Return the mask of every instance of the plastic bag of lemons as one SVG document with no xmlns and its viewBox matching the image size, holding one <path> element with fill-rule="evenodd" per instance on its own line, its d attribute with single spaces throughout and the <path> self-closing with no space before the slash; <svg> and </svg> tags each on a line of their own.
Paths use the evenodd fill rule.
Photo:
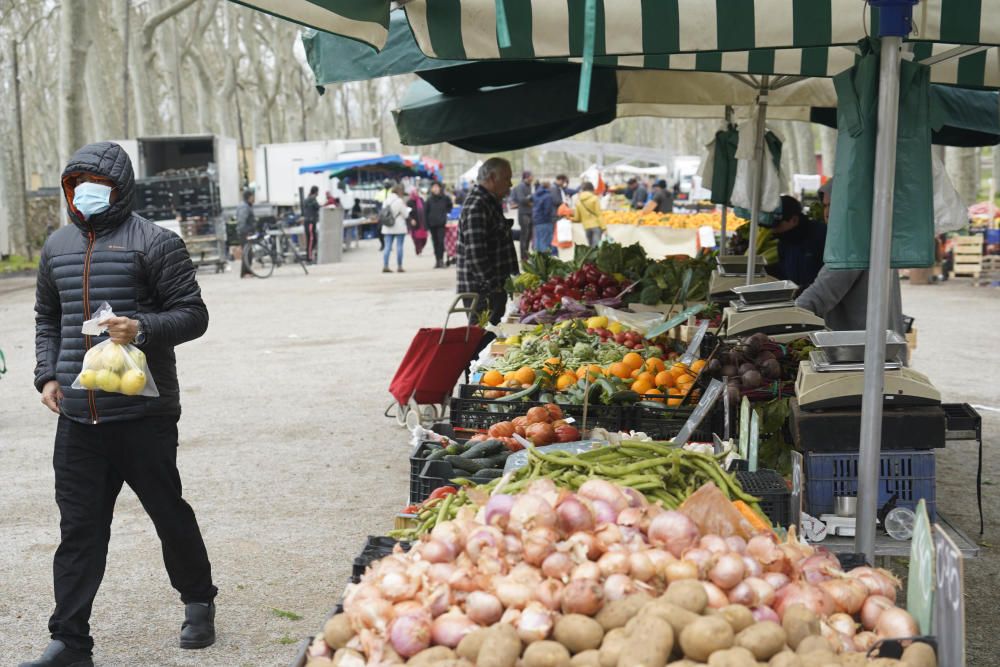
<svg viewBox="0 0 1000 667">
<path fill-rule="evenodd" d="M 82 369 L 72 384 L 72 389 L 95 390 L 132 396 L 159 397 L 158 391 L 149 370 L 144 352 L 132 344 L 122 345 L 115 343 L 109 339 L 94 346 L 87 351 L 83 360 Z M 93 319 L 84 323 L 84 333 L 91 335 L 99 335 L 104 330 L 94 331 L 96 321 L 115 316 L 107 304 L 103 304 Z"/>
</svg>

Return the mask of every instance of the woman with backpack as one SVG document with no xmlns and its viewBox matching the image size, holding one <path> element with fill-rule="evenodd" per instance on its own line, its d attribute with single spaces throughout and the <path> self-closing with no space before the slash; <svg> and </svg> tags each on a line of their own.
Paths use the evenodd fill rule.
<svg viewBox="0 0 1000 667">
<path fill-rule="evenodd" d="M 403 247 L 407 232 L 407 220 L 409 216 L 409 208 L 403 198 L 405 191 L 403 186 L 397 183 L 393 185 L 380 210 L 378 219 L 385 242 L 383 253 L 383 273 L 391 273 L 389 262 L 393 246 L 396 244 L 397 272 L 403 273 Z"/>
</svg>

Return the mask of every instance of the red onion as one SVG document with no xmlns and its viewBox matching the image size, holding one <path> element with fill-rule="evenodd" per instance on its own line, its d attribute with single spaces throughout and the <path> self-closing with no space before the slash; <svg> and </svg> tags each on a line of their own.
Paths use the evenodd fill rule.
<svg viewBox="0 0 1000 667">
<path fill-rule="evenodd" d="M 763 577 L 763 568 L 757 560 L 747 555 L 741 555 L 745 567 L 746 575 L 747 576 Z"/>
<path fill-rule="evenodd" d="M 566 542 L 573 552 L 577 561 L 592 560 L 596 560 L 602 553 L 598 545 L 597 539 L 593 534 L 586 532 L 578 532 L 569 537 Z"/>
<path fill-rule="evenodd" d="M 481 526 L 470 534 L 466 541 L 465 548 L 465 552 L 475 563 L 480 557 L 480 555 L 487 552 L 495 555 L 499 555 L 503 547 L 504 541 L 503 533 L 497 528 L 490 526 Z"/>
<path fill-rule="evenodd" d="M 589 561 L 581 563 L 574 568 L 570 576 L 570 580 L 591 579 L 596 580 L 601 577 L 601 573 L 597 563 Z"/>
<path fill-rule="evenodd" d="M 543 574 L 548 577 L 563 581 L 568 577 L 573 565 L 573 561 L 566 553 L 557 551 L 548 555 L 543 562 L 541 568 Z"/>
<path fill-rule="evenodd" d="M 867 652 L 878 639 L 877 635 L 873 632 L 869 631 L 863 631 L 856 634 L 853 639 L 856 650 L 860 652 Z"/>
<path fill-rule="evenodd" d="M 803 577 L 808 583 L 815 584 L 828 580 L 841 572 L 839 562 L 833 554 L 824 551 L 810 556 L 797 566 L 802 573 Z"/>
<path fill-rule="evenodd" d="M 788 584 L 790 580 L 788 576 L 782 573 L 776 572 L 767 572 L 762 575 L 762 578 L 770 584 L 776 591 Z"/>
<path fill-rule="evenodd" d="M 624 494 L 627 499 L 629 507 L 636 508 L 643 508 L 648 507 L 649 503 L 645 496 L 639 491 L 630 487 L 620 487 L 620 491 Z"/>
<path fill-rule="evenodd" d="M 433 618 L 447 612 L 451 603 L 451 596 L 450 587 L 446 584 L 439 584 L 425 599 L 425 603 Z"/>
<path fill-rule="evenodd" d="M 714 554 L 723 554 L 730 551 L 729 546 L 724 538 L 717 535 L 710 534 L 706 535 L 703 535 L 698 543 L 700 547 Z"/>
<path fill-rule="evenodd" d="M 602 555 L 598 562 L 598 566 L 603 576 L 608 576 L 614 574 L 627 574 L 629 571 L 629 555 L 622 551 L 610 551 Z"/>
<path fill-rule="evenodd" d="M 676 560 L 666 564 L 664 570 L 666 579 L 670 584 L 677 580 L 688 579 L 698 579 L 699 573 L 699 569 L 697 565 L 689 561 L 683 560 Z"/>
<path fill-rule="evenodd" d="M 678 511 L 667 511 L 655 517 L 649 527 L 648 535 L 651 545 L 665 547 L 673 556 L 678 557 L 697 542 L 699 535 L 698 528 L 688 516 Z"/>
<path fill-rule="evenodd" d="M 864 584 L 858 580 L 846 577 L 819 582 L 818 586 L 827 592 L 833 601 L 837 611 L 853 615 L 860 610 L 867 596 L 868 592 Z"/>
<path fill-rule="evenodd" d="M 380 592 L 385 598 L 393 602 L 411 598 L 416 594 L 420 584 L 419 580 L 405 572 L 389 571 L 379 577 L 377 585 Z"/>
<path fill-rule="evenodd" d="M 753 557 L 766 567 L 771 564 L 784 558 L 782 553 L 775 542 L 773 537 L 765 534 L 760 534 L 751 537 L 747 544 L 746 553 Z"/>
<path fill-rule="evenodd" d="M 431 537 L 442 541 L 451 546 L 457 554 L 464 544 L 464 535 L 456 522 L 450 521 L 437 524 L 431 532 Z"/>
<path fill-rule="evenodd" d="M 845 613 L 835 613 L 825 620 L 832 629 L 843 635 L 853 637 L 857 632 L 857 625 L 852 616 Z"/>
<path fill-rule="evenodd" d="M 692 563 L 698 567 L 699 573 L 706 574 L 708 570 L 712 566 L 713 562 L 711 553 L 704 549 L 697 548 L 687 550 L 683 555 L 682 559 Z"/>
<path fill-rule="evenodd" d="M 519 537 L 515 535 L 505 534 L 504 539 L 504 547 L 505 557 L 508 562 L 516 563 L 522 558 L 523 552 L 523 545 Z"/>
<path fill-rule="evenodd" d="M 481 589 L 474 573 L 466 568 L 457 568 L 448 581 L 448 583 L 452 590 L 466 593 Z"/>
<path fill-rule="evenodd" d="M 489 499 L 485 507 L 485 515 L 484 522 L 488 525 L 498 525 L 501 529 L 506 527 L 509 519 L 510 513 L 514 503 L 514 497 L 506 494 L 493 494 Z"/>
<path fill-rule="evenodd" d="M 628 570 L 633 579 L 639 581 L 646 582 L 652 579 L 656 574 L 656 568 L 649 556 L 648 552 L 639 551 L 631 553 L 628 557 Z"/>
<path fill-rule="evenodd" d="M 569 583 L 563 591 L 562 600 L 562 611 L 567 614 L 576 613 L 592 616 L 603 606 L 604 590 L 596 579 L 575 579 Z"/>
<path fill-rule="evenodd" d="M 716 585 L 725 590 L 731 589 L 743 579 L 745 572 L 745 567 L 741 555 L 730 553 L 724 553 L 719 556 L 709 572 L 709 578 Z"/>
<path fill-rule="evenodd" d="M 364 598 L 350 604 L 345 604 L 345 609 L 351 621 L 351 625 L 356 628 L 375 630 L 380 633 L 385 633 L 393 612 L 391 603 L 381 598 Z"/>
<path fill-rule="evenodd" d="M 776 592 L 774 609 L 783 618 L 785 609 L 796 604 L 801 604 L 811 611 L 821 616 L 829 615 L 835 611 L 834 603 L 828 594 L 822 589 L 803 582 L 791 582 Z"/>
<path fill-rule="evenodd" d="M 781 624 L 777 613 L 770 606 L 758 606 L 752 608 L 751 611 L 753 617 L 756 622 L 771 621 Z"/>
<path fill-rule="evenodd" d="M 629 506 L 629 499 L 624 495 L 619 487 L 607 481 L 598 479 L 591 479 L 584 483 L 578 490 L 578 495 L 593 501 L 603 501 L 612 507 L 615 511 L 616 515 L 624 509 Z"/>
<path fill-rule="evenodd" d="M 708 607 L 719 609 L 731 604 L 724 591 L 714 584 L 706 581 L 701 581 L 708 597 Z"/>
<path fill-rule="evenodd" d="M 728 593 L 728 598 L 731 603 L 751 607 L 761 604 L 757 598 L 755 591 L 746 581 L 742 581 L 734 587 Z"/>
<path fill-rule="evenodd" d="M 885 596 L 877 595 L 870 595 L 863 603 L 861 611 L 861 617 L 862 625 L 865 630 L 873 630 L 876 626 L 877 622 L 881 615 L 886 609 L 890 609 L 895 606 L 894 602 Z"/>
<path fill-rule="evenodd" d="M 636 592 L 635 582 L 628 576 L 624 574 L 617 573 L 609 575 L 604 583 L 603 591 L 605 600 L 609 602 L 622 599 Z"/>
<path fill-rule="evenodd" d="M 499 599 L 492 594 L 482 591 L 474 591 L 467 596 L 465 603 L 465 607 L 466 613 L 470 620 L 478 624 L 488 626 L 498 622 L 503 612 L 503 606 Z"/>
<path fill-rule="evenodd" d="M 516 624 L 518 636 L 526 643 L 543 640 L 549 635 L 553 626 L 553 616 L 551 611 L 537 602 L 533 602 L 523 610 Z"/>
<path fill-rule="evenodd" d="M 419 551 L 422 558 L 431 563 L 447 563 L 454 560 L 456 553 L 452 545 L 437 539 L 431 539 L 421 544 Z"/>
<path fill-rule="evenodd" d="M 416 615 L 404 615 L 395 619 L 392 623 L 389 630 L 389 641 L 393 649 L 402 657 L 408 658 L 425 649 L 430 645 L 431 635 L 431 625 L 424 616 Z"/>
<path fill-rule="evenodd" d="M 598 526 L 617 522 L 618 513 L 610 504 L 601 500 L 595 500 L 590 503 L 593 509 L 593 515 Z"/>
<path fill-rule="evenodd" d="M 549 555 L 555 550 L 555 546 L 558 540 L 558 535 L 555 530 L 548 528 L 537 528 L 523 535 L 523 558 L 526 563 L 536 566 L 540 566 Z"/>
<path fill-rule="evenodd" d="M 556 521 L 556 515 L 554 509 L 544 497 L 528 493 L 517 495 L 510 513 L 510 520 L 513 524 L 529 530 L 538 527 L 554 528 Z"/>
<path fill-rule="evenodd" d="M 463 613 L 457 609 L 453 609 L 448 612 L 436 618 L 431 627 L 431 636 L 434 644 L 446 646 L 450 648 L 455 648 L 464 636 L 479 627 Z"/>
<path fill-rule="evenodd" d="M 561 600 L 564 587 L 560 580 L 550 578 L 541 583 L 535 592 L 534 598 L 546 607 L 554 611 L 561 607 Z"/>
<path fill-rule="evenodd" d="M 876 569 L 868 567 L 858 567 L 847 573 L 849 577 L 857 579 L 863 582 L 871 595 L 883 595 L 895 603 L 896 597 L 896 589 L 901 585 L 899 580 L 889 571 L 882 569 Z"/>
<path fill-rule="evenodd" d="M 736 552 L 742 554 L 746 552 L 747 542 L 742 537 L 736 536 L 730 536 L 725 538 L 725 539 L 730 551 Z"/>
<path fill-rule="evenodd" d="M 590 509 L 574 496 L 571 495 L 561 501 L 556 508 L 557 526 L 561 534 L 567 536 L 580 531 L 592 531 L 594 527 L 594 517 Z"/>
<path fill-rule="evenodd" d="M 595 535 L 598 548 L 603 551 L 608 550 L 613 545 L 621 544 L 623 540 L 623 535 L 622 528 L 616 524 L 613 523 L 605 525 L 599 529 Z"/>
<path fill-rule="evenodd" d="M 633 527 L 640 524 L 645 512 L 644 509 L 635 507 L 629 507 L 622 511 L 617 518 L 617 525 L 624 526 Z"/>
</svg>

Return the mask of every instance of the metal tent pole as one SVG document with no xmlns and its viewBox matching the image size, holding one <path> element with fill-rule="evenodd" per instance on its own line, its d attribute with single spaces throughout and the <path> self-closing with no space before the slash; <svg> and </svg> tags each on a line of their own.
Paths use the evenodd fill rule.
<svg viewBox="0 0 1000 667">
<path fill-rule="evenodd" d="M 884 384 L 885 340 L 888 318 L 891 236 L 896 153 L 901 36 L 887 36 L 882 39 L 881 48 L 877 130 L 871 236 L 864 365 L 864 386 L 862 399 L 859 464 L 858 469 L 858 514 L 855 545 L 856 552 L 863 553 L 871 563 L 875 554 L 876 518 L 878 499 L 878 488 Z"/>
<path fill-rule="evenodd" d="M 746 285 L 752 285 L 755 271 L 756 259 L 756 248 L 763 182 L 763 169 L 767 152 L 764 145 L 768 95 L 769 75 L 764 75 L 761 80 L 757 103 L 757 111 L 754 148 L 754 169 L 752 175 L 752 202 L 750 228 L 749 245 L 747 253 Z"/>
<path fill-rule="evenodd" d="M 719 251 L 719 255 L 726 255 L 727 239 L 726 241 L 727 231 L 727 221 L 728 207 L 723 203 L 721 211 L 720 246 Z M 724 117 L 727 131 L 731 120 L 733 111 L 731 106 L 726 105 Z M 720 148 L 716 145 L 716 151 Z"/>
</svg>

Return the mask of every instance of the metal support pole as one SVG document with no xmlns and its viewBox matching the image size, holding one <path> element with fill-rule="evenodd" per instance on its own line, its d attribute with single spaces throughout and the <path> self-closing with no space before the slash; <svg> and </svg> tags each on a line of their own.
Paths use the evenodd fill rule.
<svg viewBox="0 0 1000 667">
<path fill-rule="evenodd" d="M 753 284 L 756 261 L 756 248 L 763 182 L 763 170 L 766 152 L 764 144 L 766 121 L 769 79 L 769 75 L 763 75 L 757 101 L 757 111 L 754 146 L 754 168 L 752 174 L 752 202 L 750 228 L 749 245 L 747 253 L 747 262 L 746 285 Z"/>
<path fill-rule="evenodd" d="M 860 449 L 858 472 L 858 509 L 855 546 L 856 552 L 864 553 L 869 562 L 873 562 L 876 530 L 875 521 L 877 510 L 884 386 L 885 334 L 887 328 L 890 278 L 891 235 L 896 154 L 901 36 L 884 36 L 881 45 L 878 114 L 872 218 L 864 366 L 864 383 L 861 414 Z"/>
<path fill-rule="evenodd" d="M 725 256 L 727 247 L 727 221 L 728 207 L 723 203 L 721 211 L 720 243 L 719 256 Z M 727 131 L 732 117 L 732 107 L 726 104 L 724 117 Z M 716 145 L 716 151 L 720 147 Z"/>
</svg>

